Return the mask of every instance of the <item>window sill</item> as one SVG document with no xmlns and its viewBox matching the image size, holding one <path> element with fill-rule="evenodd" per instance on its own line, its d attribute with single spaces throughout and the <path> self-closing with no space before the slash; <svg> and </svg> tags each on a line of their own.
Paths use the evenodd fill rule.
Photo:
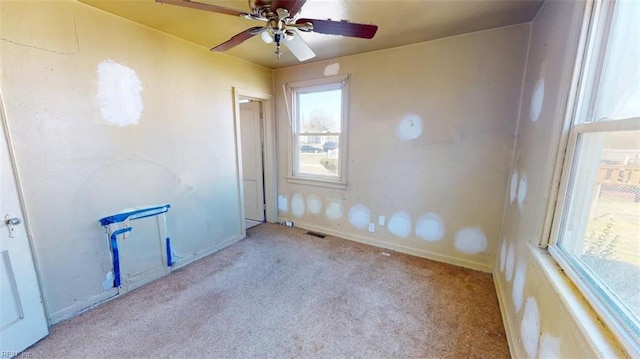
<svg viewBox="0 0 640 359">
<path fill-rule="evenodd" d="M 346 182 L 327 180 L 320 179 L 299 177 L 287 176 L 286 178 L 289 183 L 308 185 L 312 186 L 329 188 L 336 189 L 342 189 L 342 190 L 346 189 L 348 185 Z"/>
<path fill-rule="evenodd" d="M 615 335 L 607 328 L 605 328 L 601 320 L 575 286 L 556 262 L 547 249 L 539 248 L 529 242 L 527 244 L 531 251 L 533 257 L 537 262 L 540 268 L 556 292 L 565 309 L 573 319 L 582 334 L 587 340 L 593 351 L 603 357 L 620 357 L 624 350 L 620 342 L 615 339 Z"/>
</svg>

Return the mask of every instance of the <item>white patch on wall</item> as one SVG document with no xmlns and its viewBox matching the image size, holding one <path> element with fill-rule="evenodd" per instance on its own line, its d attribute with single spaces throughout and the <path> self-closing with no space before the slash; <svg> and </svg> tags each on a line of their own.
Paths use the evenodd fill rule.
<svg viewBox="0 0 640 359">
<path fill-rule="evenodd" d="M 412 140 L 421 136 L 423 131 L 422 120 L 418 115 L 410 114 L 403 117 L 400 121 L 396 127 L 396 132 L 399 139 L 403 141 L 407 141 Z"/>
<path fill-rule="evenodd" d="M 540 78 L 536 84 L 532 95 L 530 111 L 530 119 L 533 123 L 538 120 L 542 110 L 544 99 L 544 95 L 545 87 L 543 78 Z"/>
<path fill-rule="evenodd" d="M 521 339 L 524 347 L 527 354 L 528 358 L 535 358 L 537 353 L 540 331 L 540 321 L 538 308 L 536 300 L 533 296 L 526 299 L 523 318 L 521 323 L 520 330 Z"/>
<path fill-rule="evenodd" d="M 281 212 L 286 213 L 289 211 L 288 200 L 286 196 L 284 195 L 279 195 L 278 198 L 278 210 Z"/>
<path fill-rule="evenodd" d="M 410 215 L 404 211 L 400 211 L 393 214 L 390 218 L 387 224 L 387 227 L 390 232 L 395 235 L 402 238 L 407 238 L 411 232 L 412 227 L 412 223 Z"/>
<path fill-rule="evenodd" d="M 305 211 L 305 205 L 304 200 L 301 194 L 297 193 L 292 196 L 291 201 L 291 210 L 293 215 L 297 217 L 301 217 L 304 215 Z"/>
<path fill-rule="evenodd" d="M 507 254 L 505 273 L 506 280 L 510 282 L 513 277 L 513 275 L 515 260 L 515 247 L 513 243 L 509 243 L 508 247 Z"/>
<path fill-rule="evenodd" d="M 368 224 L 370 221 L 370 210 L 365 206 L 360 204 L 356 204 L 350 209 L 348 214 L 349 222 L 354 226 L 358 228 L 363 229 L 367 228 Z"/>
<path fill-rule="evenodd" d="M 102 116 L 107 122 L 119 126 L 137 125 L 143 110 L 143 106 L 141 94 L 142 88 L 141 82 L 134 70 L 126 66 L 114 62 L 109 59 L 101 62 L 97 67 L 96 71 L 98 80 L 97 99 Z"/>
<path fill-rule="evenodd" d="M 339 72 L 340 67 L 339 63 L 333 63 L 325 67 L 324 72 L 324 76 L 330 76 L 337 75 Z"/>
<path fill-rule="evenodd" d="M 481 229 L 476 227 L 471 227 L 469 228 L 464 228 L 460 230 L 456 233 L 454 244 L 457 250 L 464 254 L 471 255 L 483 252 L 485 252 L 487 248 L 487 241 L 485 236 Z"/>
<path fill-rule="evenodd" d="M 520 178 L 518 186 L 517 194 L 518 206 L 521 211 L 525 210 L 524 209 L 524 204 L 526 199 L 527 189 L 527 179 L 526 175 L 523 174 Z"/>
<path fill-rule="evenodd" d="M 500 271 L 503 272 L 504 272 L 506 263 L 507 245 L 507 241 L 505 237 L 504 236 L 501 243 L 500 258 Z"/>
<path fill-rule="evenodd" d="M 514 171 L 511 178 L 510 185 L 510 202 L 513 204 L 517 197 L 518 181 L 518 172 L 519 171 L 515 170 Z"/>
<path fill-rule="evenodd" d="M 325 210 L 325 214 L 328 219 L 332 220 L 336 220 L 342 218 L 343 214 L 343 207 L 342 202 L 336 199 L 329 199 Z"/>
<path fill-rule="evenodd" d="M 521 308 L 523 303 L 523 299 L 524 289 L 526 278 L 526 266 L 521 257 L 516 266 L 514 280 L 513 278 L 512 297 L 513 301 L 516 312 L 519 312 Z"/>
<path fill-rule="evenodd" d="M 429 212 L 419 218 L 416 223 L 416 228 L 415 232 L 417 237 L 421 238 L 428 242 L 434 242 L 440 240 L 444 237 L 445 233 L 445 227 L 442 221 L 438 215 L 434 213 Z"/>
<path fill-rule="evenodd" d="M 113 287 L 114 285 L 114 276 L 112 272 L 108 272 L 106 276 L 105 281 L 102 282 L 102 285 L 105 290 L 107 290 Z"/>
<path fill-rule="evenodd" d="M 543 359 L 550 359 L 561 358 L 561 353 L 560 348 L 561 344 L 560 339 L 545 333 L 541 337 L 538 358 Z"/>
<path fill-rule="evenodd" d="M 306 208 L 308 212 L 309 213 L 313 214 L 317 214 L 321 213 L 322 209 L 322 201 L 320 197 L 316 195 L 312 194 L 307 197 L 306 204 Z"/>
</svg>

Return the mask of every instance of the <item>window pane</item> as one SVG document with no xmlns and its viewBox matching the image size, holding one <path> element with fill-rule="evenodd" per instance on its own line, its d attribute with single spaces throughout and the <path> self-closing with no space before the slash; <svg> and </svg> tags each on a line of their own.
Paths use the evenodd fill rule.
<svg viewBox="0 0 640 359">
<path fill-rule="evenodd" d="M 298 148 L 299 152 L 297 158 L 297 168 L 299 174 L 305 174 L 327 176 L 339 176 L 339 159 L 338 152 L 339 136 L 298 136 Z"/>
<path fill-rule="evenodd" d="M 596 106 L 595 121 L 603 118 L 610 119 L 619 119 L 640 117 L 640 1 L 634 0 L 622 0 L 617 2 L 609 39 Z"/>
<path fill-rule="evenodd" d="M 340 133 L 341 127 L 342 99 L 342 89 L 336 89 L 333 90 L 305 93 L 298 93 L 297 103 L 298 115 L 298 133 L 322 133 L 327 132 Z"/>
<path fill-rule="evenodd" d="M 640 316 L 640 225 L 640 131 L 589 133 L 581 135 L 579 141 L 568 213 L 564 220 L 563 233 L 558 244 L 560 248 L 564 249 L 605 293 L 605 300 L 615 302 L 614 310 L 637 330 Z"/>
</svg>

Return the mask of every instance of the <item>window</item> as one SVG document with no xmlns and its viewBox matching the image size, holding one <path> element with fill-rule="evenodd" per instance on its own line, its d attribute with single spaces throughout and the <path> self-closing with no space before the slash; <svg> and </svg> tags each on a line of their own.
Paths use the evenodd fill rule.
<svg viewBox="0 0 640 359">
<path fill-rule="evenodd" d="M 291 126 L 292 130 L 291 147 L 291 161 L 289 181 L 338 188 L 346 188 L 346 165 L 347 119 L 346 115 L 347 101 L 347 76 L 335 76 L 321 79 L 288 84 L 289 94 L 291 101 Z"/>
<path fill-rule="evenodd" d="M 595 5 L 591 23 L 578 94 L 568 140 L 559 200 L 549 250 L 625 347 L 634 356 L 640 352 L 640 2 L 624 0 L 615 2 L 604 1 Z"/>
</svg>

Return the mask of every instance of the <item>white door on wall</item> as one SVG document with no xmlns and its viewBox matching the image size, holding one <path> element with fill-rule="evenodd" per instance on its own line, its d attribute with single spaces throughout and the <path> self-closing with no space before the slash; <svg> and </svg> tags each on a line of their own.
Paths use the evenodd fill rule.
<svg viewBox="0 0 640 359">
<path fill-rule="evenodd" d="M 0 357 L 7 357 L 18 356 L 22 351 L 48 334 L 48 329 L 39 286 L 31 250 L 23 220 L 23 213 L 3 124 L 0 120 L 0 216 L 0 291 Z"/>
<path fill-rule="evenodd" d="M 240 120 L 242 155 L 243 181 L 245 209 L 245 218 L 253 220 L 263 222 L 265 221 L 264 202 L 263 167 L 262 147 L 263 145 L 262 139 L 261 102 L 253 100 L 249 101 L 245 100 L 239 104 L 240 110 Z"/>
</svg>

